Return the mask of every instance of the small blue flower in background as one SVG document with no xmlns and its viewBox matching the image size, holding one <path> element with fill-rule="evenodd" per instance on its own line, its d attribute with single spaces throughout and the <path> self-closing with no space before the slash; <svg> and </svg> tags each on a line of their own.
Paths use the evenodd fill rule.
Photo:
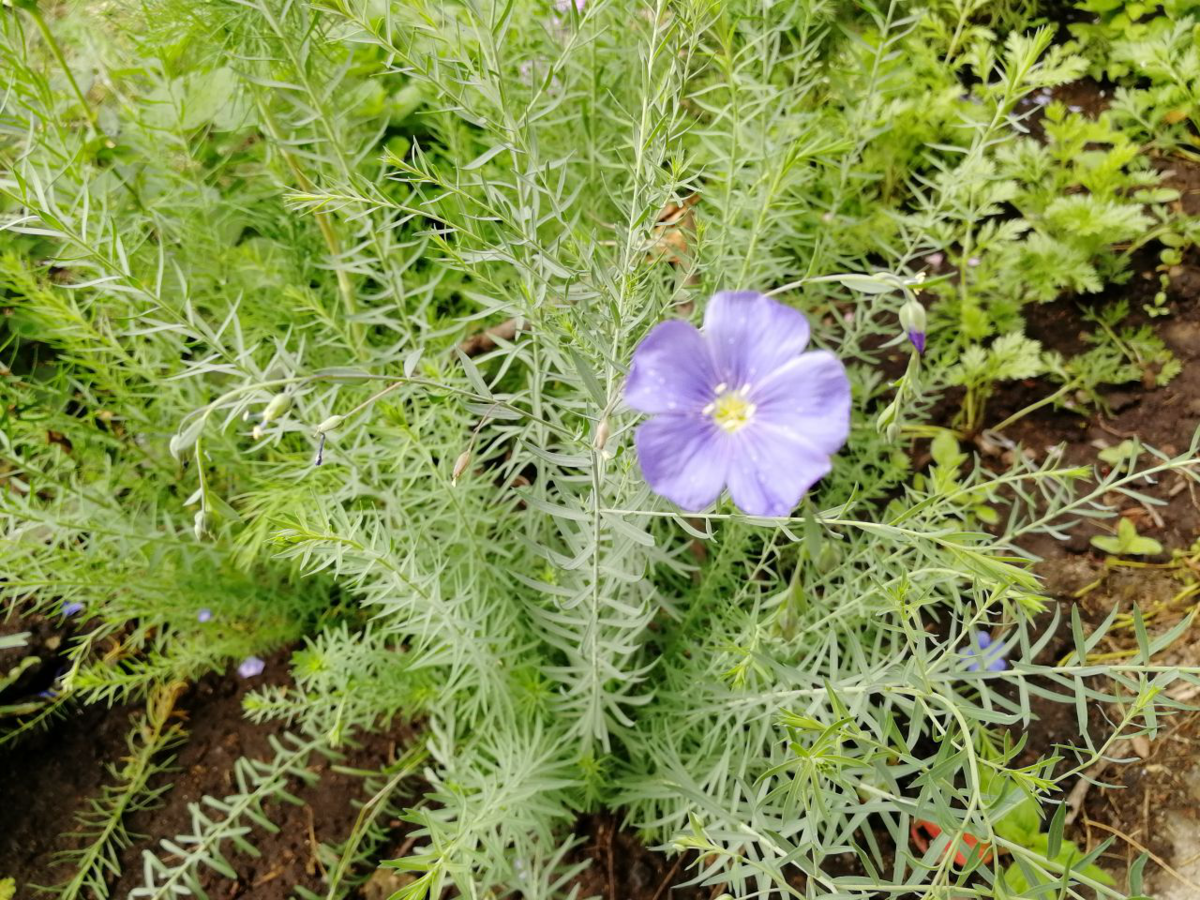
<svg viewBox="0 0 1200 900">
<path fill-rule="evenodd" d="M 629 407 L 654 416 L 637 428 L 635 442 L 642 473 L 653 490 L 687 511 L 697 511 L 714 502 L 727 485 L 734 503 L 748 515 L 788 516 L 811 486 L 831 470 L 830 456 L 843 446 L 849 433 L 851 392 L 844 366 L 830 351 L 806 351 L 810 325 L 801 313 L 756 292 L 724 292 L 714 295 L 705 312 L 703 332 L 681 319 L 659 323 L 635 350 L 624 395 Z"/>
<path fill-rule="evenodd" d="M 240 663 L 237 670 L 240 677 L 245 678 L 252 678 L 262 673 L 265 667 L 264 661 L 256 656 L 250 656 Z"/>
<path fill-rule="evenodd" d="M 206 623 L 212 620 L 213 614 L 209 608 L 201 608 L 197 614 L 197 621 L 200 623 Z"/>
<path fill-rule="evenodd" d="M 62 605 L 60 612 L 63 617 L 70 617 L 76 615 L 84 609 L 84 604 L 80 602 L 76 602 L 72 601 Z"/>
<path fill-rule="evenodd" d="M 980 630 L 975 632 L 974 645 L 963 651 L 963 656 L 977 658 L 966 667 L 968 672 L 979 672 L 982 667 L 986 667 L 987 671 L 997 672 L 1006 670 L 1008 666 L 1005 656 L 1006 652 L 1003 646 L 995 643 L 988 632 Z"/>
</svg>

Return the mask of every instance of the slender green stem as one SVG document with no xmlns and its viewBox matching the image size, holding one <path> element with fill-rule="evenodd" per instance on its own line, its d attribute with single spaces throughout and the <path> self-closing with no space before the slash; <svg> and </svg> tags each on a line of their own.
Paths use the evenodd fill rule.
<svg viewBox="0 0 1200 900">
<path fill-rule="evenodd" d="M 60 45 L 49 27 L 36 3 L 24 7 L 33 19 L 46 42 L 51 52 L 61 67 L 85 115 L 92 130 L 98 130 L 98 118 L 78 84 L 67 62 Z"/>
<path fill-rule="evenodd" d="M 1000 423 L 988 430 L 998 433 L 1027 415 L 1041 408 L 1054 402 L 1079 385 L 1077 381 L 1073 380 L 1068 382 L 1051 394 L 1044 397 L 1009 416 Z"/>
</svg>

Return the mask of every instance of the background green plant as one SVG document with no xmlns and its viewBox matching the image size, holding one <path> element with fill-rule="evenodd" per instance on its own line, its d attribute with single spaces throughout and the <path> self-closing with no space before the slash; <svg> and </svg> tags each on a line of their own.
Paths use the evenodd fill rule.
<svg viewBox="0 0 1200 900">
<path fill-rule="evenodd" d="M 1054 667 L 1033 662 L 1054 631 L 1034 623 L 1047 606 L 1020 542 L 1109 511 L 1103 500 L 1142 484 L 1132 464 L 1088 484 L 1089 470 L 1020 458 L 1002 475 L 971 465 L 954 438 L 982 426 L 995 382 L 1046 374 L 1070 391 L 1129 380 L 1156 338 L 1120 332 L 1129 310 L 1095 321 L 1105 358 L 1060 360 L 1022 334 L 1022 306 L 1123 283 L 1134 242 L 1186 247 L 1193 226 L 1173 213 L 1127 119 L 1046 109 L 1043 142 L 1026 134 L 1034 94 L 1078 78 L 1095 62 L 1008 4 L 660 3 L 590 2 L 581 13 L 541 2 L 151 2 L 138 6 L 19 7 L 1 20 L 5 86 L 0 204 L 6 347 L 0 595 L 10 611 L 86 609 L 56 694 L 14 719 L 11 741 L 73 704 L 152 698 L 167 685 L 294 642 L 294 688 L 262 688 L 247 701 L 248 716 L 284 720 L 298 733 L 268 762 L 243 760 L 236 794 L 195 808 L 193 832 L 148 853 L 140 896 L 165 899 L 194 888 L 202 866 L 229 874 L 222 847 L 270 824 L 262 808 L 309 759 L 398 716 L 425 720 L 429 794 L 407 813 L 419 842 L 396 866 L 417 876 L 400 896 L 566 893 L 571 825 L 579 812 L 613 807 L 651 843 L 702 850 L 696 876 L 737 894 L 857 897 L 900 892 L 989 896 L 1118 896 L 1085 859 L 1003 827 L 1014 805 L 1048 800 L 1123 737 L 1156 731 L 1171 682 L 1197 675 L 1152 664 L 1179 631 L 1147 637 L 1137 658 L 1108 667 L 1087 662 L 1107 628 L 1072 623 L 1074 657 Z M 687 519 L 647 491 L 636 466 L 620 387 L 633 346 L 663 317 L 696 314 L 714 289 L 765 289 L 807 312 L 819 341 L 848 361 L 856 399 L 851 439 L 811 502 L 789 521 L 750 521 L 726 505 Z M 1105 738 L 1025 768 L 1003 727 L 1030 722 L 1032 698 L 1121 703 L 1128 714 Z M 926 280 L 931 352 L 912 360 L 898 397 L 878 366 L 926 255 L 937 252 L 954 274 Z M 151 803 L 150 757 L 106 794 L 75 881 L 103 896 L 115 822 L 129 805 Z M 968 397 L 957 433 L 941 432 L 931 474 L 914 476 L 899 434 L 922 433 L 940 394 L 957 387 Z M 989 673 L 967 673 L 960 652 L 977 628 L 1003 630 L 1015 664 L 1003 692 Z M 962 873 L 951 862 L 967 833 L 1006 851 L 1022 886 L 977 859 Z M 665 260 L 662 210 L 699 198 Z M 505 320 L 514 326 L 473 358 L 458 349 L 464 336 Z M 921 857 L 908 844 L 914 817 L 937 822 L 944 835 Z M 1192 469 L 1196 447 L 1174 460 L 1146 454 L 1148 474 Z M 831 875 L 830 858 L 851 852 L 865 875 Z"/>
</svg>

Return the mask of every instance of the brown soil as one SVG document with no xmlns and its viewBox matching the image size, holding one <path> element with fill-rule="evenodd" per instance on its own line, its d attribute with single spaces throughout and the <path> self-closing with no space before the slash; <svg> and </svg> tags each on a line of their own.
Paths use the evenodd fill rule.
<svg viewBox="0 0 1200 900">
<path fill-rule="evenodd" d="M 22 815 L 7 817 L 0 835 L 0 873 L 18 881 L 20 900 L 34 896 L 32 885 L 51 885 L 69 876 L 69 869 L 57 864 L 56 854 L 76 847 L 74 813 L 110 779 L 104 764 L 121 759 L 133 708 L 91 706 L 74 713 L 46 731 L 0 751 L 4 774 L 0 782 L 0 810 L 20 810 Z M 342 748 L 343 759 L 333 760 L 314 754 L 307 768 L 320 778 L 314 785 L 292 784 L 289 789 L 301 804 L 268 802 L 263 809 L 280 830 L 273 834 L 257 828 L 250 840 L 261 854 L 257 858 L 228 847 L 222 850 L 238 875 L 236 882 L 208 869 L 201 883 L 215 899 L 285 900 L 298 885 L 323 894 L 322 865 L 317 856 L 317 845 L 341 842 L 349 835 L 361 802 L 369 798 L 361 777 L 338 772 L 334 765 L 374 771 L 393 762 L 412 738 L 411 730 L 398 725 L 386 731 L 360 737 L 360 746 Z M 159 809 L 133 814 L 128 821 L 131 833 L 142 836 L 121 856 L 124 875 L 111 894 L 120 899 L 141 883 L 143 851 L 162 853 L 157 841 L 190 831 L 190 805 L 207 796 L 220 798 L 239 790 L 232 779 L 234 762 L 243 755 L 266 761 L 274 755 L 268 739 L 284 731 L 278 723 L 256 725 L 242 717 L 242 701 L 248 689 L 289 682 L 286 650 L 269 658 L 263 675 L 243 681 L 234 672 L 202 678 L 175 705 L 186 717 L 187 738 L 170 773 L 160 780 L 172 785 Z"/>
<path fill-rule="evenodd" d="M 1141 309 L 1158 288 L 1157 257 L 1148 252 L 1136 257 L 1132 280 L 1097 297 L 1026 308 L 1027 335 L 1068 356 L 1085 348 L 1081 332 L 1091 327 L 1079 314 L 1079 307 L 1126 298 L 1133 312 L 1127 324 L 1151 323 L 1183 365 L 1182 373 L 1165 386 L 1123 385 L 1106 392 L 1107 410 L 1081 415 L 1062 409 L 1042 408 L 1005 429 L 1004 436 L 1037 460 L 1061 444 L 1066 464 L 1097 465 L 1099 452 L 1132 437 L 1171 456 L 1187 451 L 1200 424 L 1200 255 L 1194 251 L 1170 271 L 1169 316 L 1151 320 Z M 1107 756 L 1127 760 L 1125 764 L 1110 763 L 1089 773 L 1105 786 L 1077 786 L 1070 837 L 1089 849 L 1108 838 L 1114 841 L 1102 860 L 1119 879 L 1144 848 L 1168 861 L 1174 852 L 1164 826 L 1170 814 L 1197 818 L 1194 793 L 1183 776 L 1197 765 L 1200 713 L 1185 712 L 1162 720 L 1157 738 L 1118 742 Z M 1154 611 L 1147 624 L 1151 636 L 1166 630 L 1195 608 L 1196 597 L 1178 598 L 1186 584 L 1198 575 L 1195 559 L 1168 568 L 1165 556 L 1155 560 L 1159 568 L 1111 568 L 1090 544 L 1091 536 L 1114 532 L 1116 519 L 1081 521 L 1064 544 L 1044 536 L 1028 542 L 1025 548 L 1041 557 L 1037 567 L 1049 595 L 1059 600 L 1064 617 L 1077 604 L 1087 624 L 1099 623 L 1112 609 Z M 1145 504 L 1113 496 L 1121 516 L 1133 519 L 1139 533 L 1158 539 L 1168 552 L 1188 550 L 1200 537 L 1200 489 L 1181 476 L 1172 475 L 1137 489 L 1164 505 Z M 1074 706 L 1036 700 L 1024 763 L 1079 740 Z M 1190 214 L 1200 212 L 1200 167 L 1175 159 L 1156 163 L 1168 183 L 1181 191 L 1183 208 Z M 1009 386 L 990 401 L 987 418 L 995 424 L 1053 388 L 1037 381 Z M 1200 665 L 1200 629 L 1192 627 L 1156 663 L 1181 666 Z M 1121 710 L 1093 706 L 1089 729 L 1096 740 L 1107 738 Z M 1136 646 L 1131 628 L 1114 628 L 1096 652 L 1131 653 Z M 1070 651 L 1065 636 L 1046 651 L 1049 658 Z M 1151 883 L 1166 876 L 1151 862 L 1145 871 Z M 1196 692 L 1177 685 L 1172 694 L 1191 702 Z"/>
</svg>

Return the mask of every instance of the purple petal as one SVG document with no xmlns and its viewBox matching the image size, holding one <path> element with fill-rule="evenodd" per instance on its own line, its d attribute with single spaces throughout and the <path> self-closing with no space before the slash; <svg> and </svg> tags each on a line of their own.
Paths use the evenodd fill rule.
<svg viewBox="0 0 1200 900">
<path fill-rule="evenodd" d="M 776 371 L 751 392 L 751 398 L 756 405 L 755 420 L 747 431 L 760 421 L 784 432 L 790 432 L 809 446 L 805 459 L 817 450 L 827 456 L 840 449 L 848 437 L 850 425 L 851 388 L 844 366 L 831 352 L 821 350 L 805 353 Z M 776 461 L 787 466 L 787 457 Z"/>
<path fill-rule="evenodd" d="M 213 614 L 209 608 L 201 608 L 197 614 L 197 621 L 201 623 L 206 623 L 212 620 Z"/>
<path fill-rule="evenodd" d="M 729 467 L 728 483 L 732 500 L 744 513 L 755 516 L 780 517 L 789 515 L 810 487 L 831 470 L 829 457 L 790 429 L 785 430 L 767 421 L 757 420 L 733 436 L 733 460 Z"/>
<path fill-rule="evenodd" d="M 798 356 L 808 344 L 809 326 L 803 314 L 763 295 L 753 292 L 720 292 L 711 299 L 705 312 L 704 329 L 720 379 L 734 389 L 747 385 L 751 386 Z"/>
<path fill-rule="evenodd" d="M 729 466 L 729 453 L 733 438 L 723 433 L 708 417 L 665 415 L 644 422 L 636 429 L 635 440 L 638 458 L 645 480 L 654 491 L 689 512 L 699 511 L 716 500 L 724 486 Z"/>
<path fill-rule="evenodd" d="M 984 630 L 974 631 L 972 645 L 962 651 L 963 656 L 973 660 L 966 667 L 967 672 L 978 672 L 983 667 L 992 672 L 998 672 L 1006 670 L 1009 666 L 1005 658 L 1006 648 L 1001 644 L 996 643 L 991 634 Z"/>
<path fill-rule="evenodd" d="M 70 617 L 76 615 L 84 609 L 83 603 L 74 601 L 64 604 L 61 608 L 61 614 L 65 617 Z"/>
<path fill-rule="evenodd" d="M 706 340 L 694 326 L 681 320 L 669 320 L 656 325 L 635 350 L 624 392 L 626 404 L 639 411 L 652 414 L 698 412 L 712 400 L 718 380 Z"/>
<path fill-rule="evenodd" d="M 909 331 L 907 336 L 909 340 L 918 353 L 923 355 L 925 351 L 926 341 L 926 336 L 924 332 L 916 331 Z"/>
<path fill-rule="evenodd" d="M 240 677 L 245 678 L 252 678 L 262 673 L 265 667 L 265 662 L 256 656 L 250 656 L 240 663 L 237 670 Z"/>
</svg>

